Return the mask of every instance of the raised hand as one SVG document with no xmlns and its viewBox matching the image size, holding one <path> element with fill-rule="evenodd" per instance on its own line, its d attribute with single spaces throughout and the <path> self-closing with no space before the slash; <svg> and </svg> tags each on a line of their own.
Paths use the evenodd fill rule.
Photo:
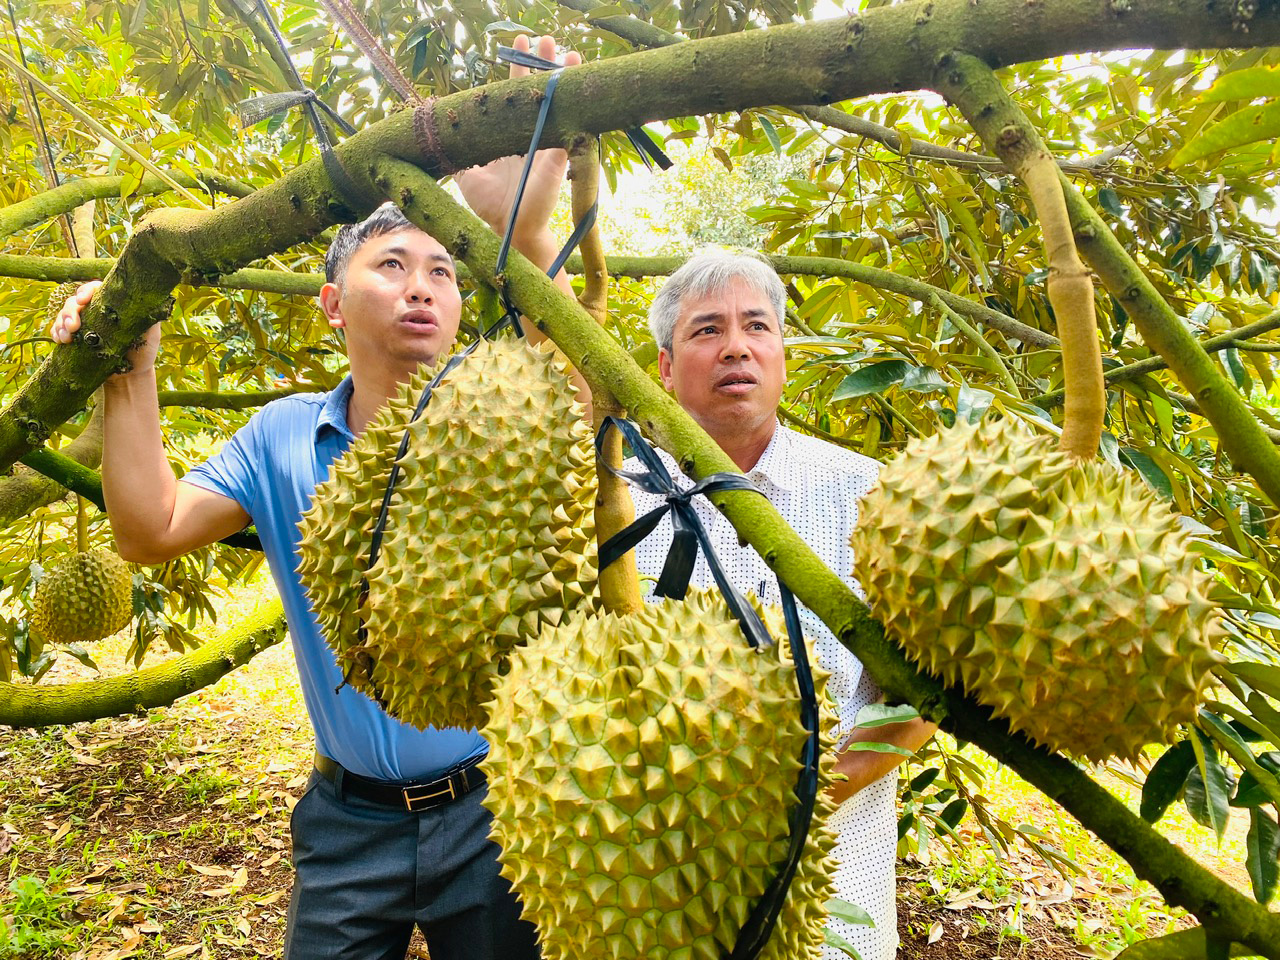
<svg viewBox="0 0 1280 960">
<path fill-rule="evenodd" d="M 50 325 L 49 334 L 56 343 L 69 344 L 81 326 L 81 313 L 101 286 L 103 281 L 93 280 L 82 284 L 60 309 Z M 115 376 L 126 376 L 136 373 L 144 373 L 153 370 L 160 343 L 160 324 L 154 324 L 139 343 L 132 348 L 127 356 L 130 364 L 129 372 Z"/>
<path fill-rule="evenodd" d="M 541 239 L 559 198 L 567 164 L 567 154 L 562 148 L 537 150 L 513 234 L 513 244 L 528 256 L 528 248 Z M 524 156 L 499 158 L 487 165 L 458 172 L 455 177 L 466 203 L 499 234 L 505 232 L 524 163 Z M 556 45 L 553 37 L 543 36 L 537 42 L 536 54 L 546 60 L 556 60 Z M 557 61 L 569 66 L 580 64 L 581 56 L 571 50 Z M 529 37 L 521 35 L 514 42 L 515 49 L 527 52 L 530 48 Z M 526 76 L 531 71 L 527 67 L 511 65 L 511 78 Z"/>
</svg>

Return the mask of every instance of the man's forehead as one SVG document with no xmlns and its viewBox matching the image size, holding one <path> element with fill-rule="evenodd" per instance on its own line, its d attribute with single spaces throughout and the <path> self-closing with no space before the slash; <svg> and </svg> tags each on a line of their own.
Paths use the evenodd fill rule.
<svg viewBox="0 0 1280 960">
<path fill-rule="evenodd" d="M 726 284 L 716 289 L 686 294 L 681 300 L 678 321 L 682 324 L 725 315 L 731 311 L 735 316 L 746 318 L 766 317 L 776 319 L 774 306 L 769 295 L 743 278 L 735 277 Z"/>
<path fill-rule="evenodd" d="M 453 264 L 453 259 L 445 248 L 437 240 L 417 227 L 401 229 L 369 238 L 362 247 L 362 251 L 376 254 L 399 252 L 403 254 L 414 253 L 427 258 Z"/>
</svg>

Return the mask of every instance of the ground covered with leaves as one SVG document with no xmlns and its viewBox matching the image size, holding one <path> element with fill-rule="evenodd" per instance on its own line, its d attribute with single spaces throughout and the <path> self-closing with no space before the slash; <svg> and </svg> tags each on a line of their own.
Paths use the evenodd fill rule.
<svg viewBox="0 0 1280 960">
<path fill-rule="evenodd" d="M 0 734 L 0 787 L 5 801 L 1 825 L 0 958 L 94 960 L 275 957 L 280 954 L 292 875 L 288 838 L 289 813 L 309 774 L 312 743 L 289 648 L 283 644 L 259 656 L 245 668 L 165 711 L 83 725 Z M 991 854 L 971 821 L 960 824 L 967 851 L 959 856 L 942 848 L 901 864 L 899 923 L 902 960 L 1110 957 L 1125 944 L 1183 923 L 1124 865 L 1010 772 L 992 768 L 985 796 L 1011 822 L 1033 823 L 1082 870 L 1063 878 L 1031 853 Z M 1247 888 L 1234 832 L 1218 847 L 1210 834 L 1175 810 L 1172 825 L 1180 840 L 1231 881 Z M 57 666 L 50 682 L 84 678 L 88 669 L 70 660 Z M 97 652 L 100 665 L 114 671 L 112 643 L 112 639 Z M 223 617 L 229 623 L 253 598 L 231 601 Z M 1122 780 L 1109 785 L 1126 796 Z M 409 955 L 426 956 L 419 945 Z"/>
</svg>

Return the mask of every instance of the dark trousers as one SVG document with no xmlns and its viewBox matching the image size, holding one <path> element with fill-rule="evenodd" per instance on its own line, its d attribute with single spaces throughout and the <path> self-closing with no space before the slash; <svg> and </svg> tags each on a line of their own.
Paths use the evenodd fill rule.
<svg viewBox="0 0 1280 960">
<path fill-rule="evenodd" d="M 333 783 L 314 771 L 306 791 L 295 807 L 291 819 L 292 845 L 296 876 L 289 908 L 284 957 L 288 960 L 403 960 L 415 924 L 422 928 L 432 960 L 536 960 L 540 955 L 534 925 L 520 918 L 520 904 L 507 881 L 500 876 L 497 860 L 498 845 L 489 839 L 490 816 L 480 802 L 487 788 L 483 786 L 449 803 L 416 814 L 374 804 L 349 795 L 339 797 Z"/>
</svg>

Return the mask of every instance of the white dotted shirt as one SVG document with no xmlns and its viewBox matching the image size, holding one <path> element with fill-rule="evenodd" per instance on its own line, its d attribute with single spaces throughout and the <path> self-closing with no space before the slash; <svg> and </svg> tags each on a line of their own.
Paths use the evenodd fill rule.
<svg viewBox="0 0 1280 960">
<path fill-rule="evenodd" d="M 881 465 L 875 460 L 777 425 L 773 438 L 749 476 L 789 524 L 826 565 L 863 597 L 862 589 L 852 578 L 852 552 L 848 542 L 858 517 L 858 502 L 875 482 Z M 857 948 L 863 960 L 891 960 L 897 948 L 895 889 L 897 830 L 895 800 L 897 777 L 895 772 L 861 790 L 841 805 L 831 820 L 839 838 L 833 855 L 839 864 L 834 879 L 838 897 L 862 906 L 875 919 L 875 928 L 851 926 L 833 918 L 830 928 Z M 828 689 L 839 709 L 839 740 L 850 733 L 859 709 L 880 699 L 880 691 L 864 673 L 862 665 L 813 613 L 800 604 L 800 615 L 806 635 L 813 639 L 820 662 L 831 674 Z M 741 591 L 757 593 L 766 603 L 781 604 L 776 577 L 752 547 L 741 542 L 731 523 L 703 496 L 692 503 L 704 525 L 728 580 Z M 640 574 L 658 577 L 672 542 L 671 522 L 668 515 L 635 550 Z M 662 497 L 631 487 L 637 517 L 663 504 Z M 714 586 L 714 580 L 700 550 L 690 581 L 695 586 Z M 694 485 L 667 453 L 658 452 L 679 489 Z M 823 960 L 846 960 L 844 953 L 824 946 Z M 631 459 L 626 468 L 640 469 L 639 462 Z"/>
</svg>

